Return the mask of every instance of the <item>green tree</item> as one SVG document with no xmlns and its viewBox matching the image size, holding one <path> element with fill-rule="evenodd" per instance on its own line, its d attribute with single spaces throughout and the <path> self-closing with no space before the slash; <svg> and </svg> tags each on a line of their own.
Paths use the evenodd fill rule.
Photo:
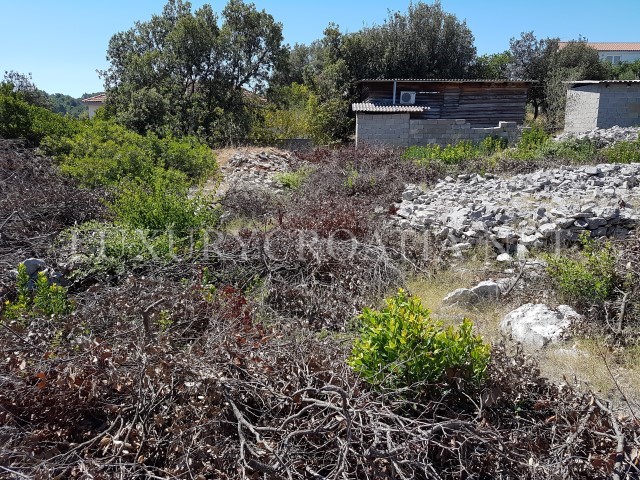
<svg viewBox="0 0 640 480">
<path fill-rule="evenodd" d="M 607 77 L 612 79 L 625 80 L 633 80 L 640 79 L 640 59 L 633 62 L 624 62 L 614 65 L 607 61 L 603 62 L 607 70 Z"/>
<path fill-rule="evenodd" d="M 477 58 L 474 64 L 471 68 L 471 76 L 476 78 L 485 79 L 504 79 L 509 77 L 509 67 L 512 60 L 511 51 L 506 51 L 501 53 L 483 55 Z"/>
<path fill-rule="evenodd" d="M 154 15 L 149 21 L 136 23 L 130 30 L 116 34 L 110 39 L 107 57 L 111 64 L 108 70 L 102 72 L 108 97 L 107 112 L 125 125 L 141 133 L 151 130 L 162 136 L 170 133 L 196 135 L 215 143 L 241 139 L 248 132 L 250 117 L 244 92 L 247 89 L 259 90 L 263 87 L 286 54 L 282 42 L 282 26 L 264 11 L 257 11 L 253 4 L 246 4 L 239 0 L 230 0 L 222 13 L 222 25 L 210 5 L 205 5 L 192 13 L 191 3 L 180 0 L 169 0 L 161 15 Z"/>
<path fill-rule="evenodd" d="M 3 83 L 12 85 L 12 90 L 18 94 L 22 100 L 31 105 L 52 110 L 53 105 L 47 93 L 37 88 L 35 84 L 33 83 L 31 73 L 26 74 L 22 74 L 15 71 L 5 71 Z"/>
<path fill-rule="evenodd" d="M 553 56 L 558 48 L 558 39 L 537 39 L 532 31 L 522 33 L 520 38 L 511 38 L 510 45 L 511 62 L 509 66 L 509 77 L 513 79 L 530 80 L 537 82 L 528 90 L 528 102 L 534 107 L 534 118 L 538 118 L 541 109 L 544 109 L 546 100 L 545 91 L 546 84 L 552 64 Z"/>
<path fill-rule="evenodd" d="M 320 99 L 319 119 L 324 135 L 337 140 L 347 139 L 353 132 L 354 123 L 350 105 L 359 98 L 354 81 L 365 78 L 428 78 L 432 77 L 457 78 L 468 76 L 477 51 L 473 45 L 473 36 L 465 23 L 460 21 L 453 15 L 444 11 L 439 1 L 429 4 L 419 1 L 408 6 L 407 12 L 391 12 L 383 24 L 365 28 L 355 33 L 343 34 L 338 25 L 331 23 L 327 27 L 322 38 L 313 42 L 308 46 L 297 45 L 290 51 L 286 60 L 278 69 L 274 79 L 278 86 L 287 86 L 294 82 L 302 82 Z M 276 88 L 269 93 L 277 92 Z"/>
<path fill-rule="evenodd" d="M 563 123 L 566 100 L 566 86 L 564 82 L 584 79 L 597 80 L 605 79 L 608 74 L 608 69 L 605 63 L 600 61 L 598 52 L 587 44 L 586 38 L 569 41 L 562 49 L 557 50 L 551 58 L 549 69 L 544 83 L 545 105 L 548 127 L 552 129 L 560 128 Z"/>
</svg>

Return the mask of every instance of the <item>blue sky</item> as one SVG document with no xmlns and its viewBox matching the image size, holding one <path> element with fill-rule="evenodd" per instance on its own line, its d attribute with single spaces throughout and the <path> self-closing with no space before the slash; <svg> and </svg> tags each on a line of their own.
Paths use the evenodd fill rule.
<svg viewBox="0 0 640 480">
<path fill-rule="evenodd" d="M 105 56 L 109 38 L 117 32 L 131 28 L 136 20 L 147 20 L 155 13 L 161 13 L 165 0 L 90 0 L 86 1 L 58 0 L 0 0 L 0 75 L 7 69 L 31 74 L 37 86 L 50 93 L 64 93 L 77 97 L 84 93 L 102 90 L 102 83 L 95 70 L 108 67 Z M 467 23 L 473 33 L 479 54 L 500 52 L 508 49 L 509 39 L 532 29 L 538 38 L 559 37 L 565 41 L 582 35 L 593 41 L 639 41 L 640 0 L 538 0 L 534 2 L 521 0 L 442 0 L 443 8 Z M 329 22 L 337 23 L 343 31 L 353 32 L 365 25 L 381 24 L 387 16 L 388 9 L 405 11 L 410 0 L 322 0 L 253 0 L 257 7 L 266 10 L 284 25 L 284 36 L 287 43 L 307 43 L 322 36 L 322 32 Z M 192 0 L 194 8 L 208 2 L 219 12 L 227 1 Z"/>
</svg>

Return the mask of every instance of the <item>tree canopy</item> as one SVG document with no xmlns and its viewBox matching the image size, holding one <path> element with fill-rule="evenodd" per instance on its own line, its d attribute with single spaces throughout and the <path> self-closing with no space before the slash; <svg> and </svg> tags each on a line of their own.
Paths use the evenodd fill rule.
<svg viewBox="0 0 640 480">
<path fill-rule="evenodd" d="M 111 65 L 106 71 L 102 72 L 108 97 L 107 111 L 125 125 L 139 132 L 151 130 L 161 134 L 196 134 L 213 142 L 222 141 L 244 136 L 248 129 L 247 99 L 253 98 L 246 94 L 247 90 L 258 91 L 263 88 L 285 55 L 285 48 L 282 44 L 282 26 L 264 11 L 258 11 L 253 4 L 246 4 L 241 0 L 230 0 L 222 12 L 221 20 L 207 3 L 194 12 L 190 3 L 179 0 L 169 0 L 161 15 L 155 15 L 147 22 L 136 22 L 132 29 L 115 34 L 109 42 L 107 57 Z"/>
</svg>

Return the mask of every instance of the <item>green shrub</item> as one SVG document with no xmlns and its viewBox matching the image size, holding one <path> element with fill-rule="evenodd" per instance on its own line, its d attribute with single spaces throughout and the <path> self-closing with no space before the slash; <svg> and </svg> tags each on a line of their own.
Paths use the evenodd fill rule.
<svg viewBox="0 0 640 480">
<path fill-rule="evenodd" d="M 473 334 L 471 321 L 465 319 L 459 328 L 445 327 L 441 323 L 430 318 L 430 311 L 422 307 L 419 300 L 400 289 L 397 295 L 386 300 L 386 306 L 381 310 L 365 309 L 358 319 L 362 325 L 360 334 L 355 342 L 348 364 L 371 384 L 385 388 L 397 388 L 406 387 L 418 382 L 445 382 L 455 377 L 479 381 L 483 379 L 490 359 L 490 348 L 480 337 Z"/>
<path fill-rule="evenodd" d="M 640 162 L 640 139 L 633 142 L 616 142 L 613 146 L 603 149 L 603 155 L 610 163 L 627 163 Z"/>
<path fill-rule="evenodd" d="M 0 136 L 7 138 L 25 138 L 34 145 L 38 145 L 45 136 L 53 136 L 57 137 L 73 135 L 78 129 L 79 124 L 76 120 L 56 114 L 45 108 L 31 105 L 24 100 L 19 93 L 13 92 L 10 84 L 0 84 Z"/>
<path fill-rule="evenodd" d="M 311 172 L 308 168 L 304 168 L 304 167 L 292 172 L 287 172 L 281 173 L 276 175 L 275 178 L 285 189 L 295 190 L 299 189 L 308 177 Z"/>
<path fill-rule="evenodd" d="M 479 147 L 480 152 L 485 155 L 492 155 L 496 153 L 500 152 L 507 148 L 508 142 L 506 138 L 499 137 L 493 136 L 489 136 L 484 138 L 482 142 L 480 142 Z"/>
<path fill-rule="evenodd" d="M 427 166 L 434 162 L 440 162 L 449 165 L 455 165 L 462 161 L 480 157 L 482 154 L 481 150 L 468 141 L 462 141 L 452 145 L 447 145 L 444 148 L 436 144 L 424 146 L 413 146 L 408 148 L 403 155 L 406 159 L 410 160 L 419 165 L 423 166 Z"/>
<path fill-rule="evenodd" d="M 80 131 L 71 138 L 47 139 L 45 143 L 50 151 L 59 155 L 62 171 L 77 179 L 86 186 L 113 186 L 123 178 L 134 179 L 148 179 L 153 175 L 156 168 L 172 169 L 184 172 L 192 181 L 199 181 L 218 172 L 215 157 L 211 149 L 191 137 L 177 139 L 170 137 L 161 139 L 151 133 L 144 136 L 136 133 L 123 126 L 107 120 L 95 120 L 86 123 Z"/>
<path fill-rule="evenodd" d="M 183 172 L 190 178 L 196 181 L 200 181 L 217 174 L 218 168 L 215 156 L 211 148 L 197 140 L 195 137 L 188 136 L 177 139 L 172 137 L 160 139 L 160 164 L 166 169 L 174 169 Z"/>
<path fill-rule="evenodd" d="M 4 307 L 3 316 L 8 319 L 15 319 L 22 316 L 33 315 L 57 315 L 70 313 L 73 309 L 73 305 L 67 298 L 67 292 L 65 288 L 59 285 L 54 284 L 50 284 L 45 272 L 38 272 L 33 289 L 29 289 L 30 278 L 27 274 L 25 265 L 21 263 L 17 267 L 18 273 L 16 281 L 17 297 L 15 302 L 6 301 Z"/>
<path fill-rule="evenodd" d="M 568 139 L 561 141 L 548 141 L 539 146 L 537 150 L 537 156 L 544 158 L 556 158 L 564 160 L 583 161 L 588 161 L 596 158 L 598 154 L 598 150 L 594 144 L 587 139 L 582 140 L 576 139 Z"/>
<path fill-rule="evenodd" d="M 584 305 L 595 304 L 601 304 L 613 295 L 616 282 L 615 264 L 616 260 L 612 244 L 609 242 L 598 244 L 586 235 L 582 235 L 580 240 L 582 247 L 579 258 L 571 258 L 565 255 L 546 256 L 547 264 L 547 271 L 560 294 L 568 301 Z"/>
<path fill-rule="evenodd" d="M 540 126 L 534 125 L 529 129 L 524 131 L 520 140 L 517 145 L 517 150 L 524 152 L 531 152 L 536 150 L 550 140 L 549 134 Z"/>
<path fill-rule="evenodd" d="M 188 235 L 190 231 L 213 227 L 217 221 L 217 212 L 211 208 L 213 200 L 201 194 L 197 194 L 190 196 L 188 179 L 184 173 L 174 170 L 164 170 L 157 167 L 147 179 L 128 179 L 122 180 L 116 189 L 116 196 L 113 202 L 109 203 L 109 207 L 115 214 L 118 221 L 130 227 L 147 230 L 156 235 L 170 231 L 178 238 Z"/>
</svg>

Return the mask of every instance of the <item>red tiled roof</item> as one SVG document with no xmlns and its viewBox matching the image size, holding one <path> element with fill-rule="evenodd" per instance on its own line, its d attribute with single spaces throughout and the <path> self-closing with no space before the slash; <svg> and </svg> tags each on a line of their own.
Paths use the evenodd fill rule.
<svg viewBox="0 0 640 480">
<path fill-rule="evenodd" d="M 598 51 L 636 51 L 640 52 L 640 42 L 587 42 L 587 45 L 593 48 Z M 558 45 L 560 49 L 564 48 L 569 42 L 559 42 Z"/>
<path fill-rule="evenodd" d="M 105 92 L 100 94 L 86 98 L 81 101 L 84 103 L 104 103 L 106 100 L 106 96 Z"/>
<path fill-rule="evenodd" d="M 424 112 L 423 111 L 429 110 L 429 107 L 418 106 L 414 105 L 376 105 L 372 103 L 355 103 L 351 105 L 354 112 L 372 112 L 395 113 Z"/>
</svg>

